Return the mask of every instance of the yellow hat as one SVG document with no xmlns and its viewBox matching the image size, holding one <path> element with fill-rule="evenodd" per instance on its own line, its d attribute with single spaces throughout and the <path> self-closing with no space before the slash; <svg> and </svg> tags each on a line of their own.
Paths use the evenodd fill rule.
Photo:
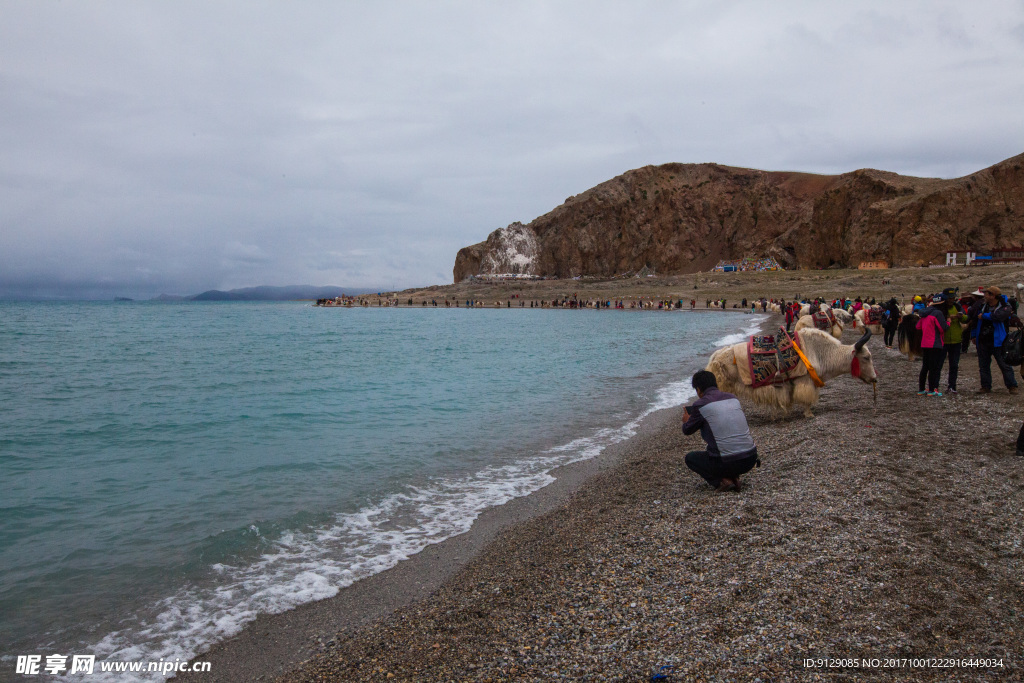
<svg viewBox="0 0 1024 683">
<path fill-rule="evenodd" d="M 913 302 L 916 303 L 923 302 L 923 298 L 919 295 L 918 295 L 914 297 Z"/>
</svg>

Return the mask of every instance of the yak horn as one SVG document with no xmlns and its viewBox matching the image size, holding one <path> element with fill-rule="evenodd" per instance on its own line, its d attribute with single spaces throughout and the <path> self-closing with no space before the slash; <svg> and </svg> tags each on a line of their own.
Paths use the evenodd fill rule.
<svg viewBox="0 0 1024 683">
<path fill-rule="evenodd" d="M 872 336 L 871 330 L 865 326 L 865 332 L 863 336 L 854 344 L 854 349 L 859 352 Z"/>
</svg>

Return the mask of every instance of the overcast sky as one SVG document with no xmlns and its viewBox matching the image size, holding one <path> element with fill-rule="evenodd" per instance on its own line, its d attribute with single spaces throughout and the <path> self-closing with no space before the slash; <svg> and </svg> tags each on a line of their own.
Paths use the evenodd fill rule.
<svg viewBox="0 0 1024 683">
<path fill-rule="evenodd" d="M 406 2 L 102 1 L 0 0 L 0 295 L 145 296 L 260 285 L 325 284 L 395 288 L 450 282 L 456 251 L 513 221 L 528 222 L 574 195 L 637 166 L 670 162 L 712 162 L 765 169 L 840 173 L 868 166 L 913 175 L 959 177 L 1024 151 L 1024 1 L 754 2 Z"/>
</svg>

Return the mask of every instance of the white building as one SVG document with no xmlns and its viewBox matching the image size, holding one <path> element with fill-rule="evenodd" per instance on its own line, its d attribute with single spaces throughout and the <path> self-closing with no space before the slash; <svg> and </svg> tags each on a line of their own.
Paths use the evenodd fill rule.
<svg viewBox="0 0 1024 683">
<path fill-rule="evenodd" d="M 963 253 L 963 263 L 958 262 L 958 252 L 946 252 L 946 266 L 952 266 L 963 265 L 970 266 L 977 256 L 976 252 L 967 251 Z"/>
</svg>

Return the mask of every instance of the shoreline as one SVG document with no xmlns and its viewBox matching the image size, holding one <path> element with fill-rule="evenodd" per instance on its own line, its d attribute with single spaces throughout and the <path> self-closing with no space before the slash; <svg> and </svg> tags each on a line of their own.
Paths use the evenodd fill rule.
<svg viewBox="0 0 1024 683">
<path fill-rule="evenodd" d="M 556 480 L 536 491 L 483 511 L 468 531 L 427 547 L 391 568 L 364 578 L 340 590 L 335 596 L 304 604 L 282 613 L 260 615 L 233 637 L 214 644 L 190 661 L 211 663 L 211 672 L 199 674 L 178 674 L 175 681 L 237 681 L 270 680 L 294 670 L 335 642 L 335 633 L 357 631 L 431 595 L 488 548 L 499 535 L 516 526 L 563 506 L 592 478 L 619 465 L 624 454 L 638 448 L 676 421 L 682 405 L 656 410 L 640 418 L 635 435 L 607 446 L 597 456 L 558 467 L 549 472 Z M 684 379 L 703 366 L 703 359 L 694 359 L 693 364 L 680 374 Z M 725 336 L 730 337 L 750 329 L 750 320 L 739 318 L 736 332 Z M 750 311 L 709 309 L 721 313 L 750 314 Z M 762 328 L 771 315 L 759 313 Z"/>
<path fill-rule="evenodd" d="M 208 661 L 212 664 L 210 673 L 178 675 L 175 681 L 236 681 L 273 680 L 294 670 L 335 642 L 337 632 L 355 632 L 418 602 L 432 594 L 461 571 L 502 534 L 518 525 L 564 506 L 581 486 L 600 473 L 614 468 L 620 463 L 622 451 L 660 431 L 662 424 L 673 419 L 673 409 L 664 409 L 643 420 L 637 434 L 624 442 L 610 446 L 593 458 L 560 467 L 550 473 L 557 479 L 543 488 L 484 511 L 473 523 L 469 531 L 427 547 L 391 568 L 360 580 L 330 598 L 305 604 L 283 613 L 260 616 L 235 636 L 215 645 L 191 661 Z"/>
<path fill-rule="evenodd" d="M 758 310 L 751 311 L 749 307 L 729 306 L 724 309 L 714 306 L 709 308 L 701 307 L 690 308 L 686 306 L 678 308 L 667 306 L 660 308 L 653 306 L 628 306 L 621 308 L 586 305 L 575 306 L 533 306 L 532 310 L 561 311 L 607 311 L 641 313 L 661 312 L 692 313 L 721 313 L 770 315 L 770 312 Z M 492 305 L 482 302 L 472 306 L 456 305 L 445 306 L 439 303 L 438 306 L 417 304 L 410 305 L 403 303 L 382 305 L 372 304 L 360 305 L 334 304 L 324 305 L 313 303 L 312 307 L 316 308 L 349 310 L 370 309 L 434 310 L 438 309 L 493 310 L 531 310 L 530 305 L 520 306 Z"/>
<path fill-rule="evenodd" d="M 993 265 L 984 267 L 898 268 L 882 270 L 862 270 L 856 269 L 723 273 L 702 272 L 641 278 L 522 281 L 488 283 L 466 282 L 381 292 L 403 301 L 412 298 L 416 304 L 432 299 L 442 302 L 446 298 L 461 300 L 504 301 L 517 295 L 524 299 L 561 299 L 575 295 L 581 299 L 697 300 L 700 305 L 708 299 L 726 299 L 729 304 L 764 296 L 788 300 L 819 297 L 829 299 L 841 296 L 875 296 L 879 301 L 895 297 L 899 300 L 951 286 L 974 290 L 979 284 L 998 284 L 1007 292 L 1024 279 L 1024 267 L 1012 265 Z"/>
<path fill-rule="evenodd" d="M 644 434 L 622 444 L 614 464 L 608 462 L 554 507 L 499 532 L 482 551 L 427 596 L 365 626 L 343 631 L 302 667 L 280 678 L 286 682 L 334 680 L 646 680 L 663 666 L 675 667 L 668 680 L 805 679 L 963 680 L 1014 677 L 1022 668 L 1020 643 L 1024 632 L 1024 521 L 1024 460 L 1012 454 L 1020 419 L 1018 398 L 1001 389 L 979 397 L 976 354 L 968 354 L 961 363 L 961 395 L 937 398 L 915 396 L 918 365 L 879 345 L 871 349 L 884 381 L 875 405 L 869 388 L 848 377 L 829 382 L 811 420 L 794 415 L 778 420 L 744 406 L 764 465 L 745 476 L 743 493 L 716 494 L 682 464 L 682 454 L 702 445 L 698 437 L 683 437 L 676 423 L 682 408 L 663 411 Z M 905 660 L 898 668 L 815 668 L 819 658 Z M 908 665 L 914 658 L 989 661 L 941 668 Z"/>
<path fill-rule="evenodd" d="M 468 532 L 427 548 L 393 568 L 352 585 L 334 597 L 251 622 L 242 633 L 193 659 L 213 663 L 211 673 L 176 677 L 185 681 L 456 680 L 647 679 L 662 666 L 675 666 L 668 680 L 727 679 L 853 678 L 867 674 L 886 680 L 949 680 L 1002 678 L 1023 667 L 1019 645 L 1024 632 L 1024 533 L 1024 459 L 1012 455 L 1020 420 L 1018 400 L 1003 390 L 977 397 L 977 356 L 973 351 L 961 361 L 961 394 L 937 399 L 915 396 L 918 365 L 877 343 L 870 348 L 883 377 L 876 405 L 869 389 L 848 377 L 830 381 L 810 421 L 794 414 L 779 421 L 744 405 L 764 464 L 746 475 L 742 494 L 716 494 L 682 464 L 683 453 L 700 447 L 699 437 L 683 437 L 677 425 L 682 405 L 648 415 L 636 435 L 589 460 L 559 468 L 551 485 L 483 513 Z M 803 660 L 819 658 L 999 657 L 999 668 L 899 669 L 806 669 Z M 939 428 L 947 439 L 920 452 L 907 444 Z M 776 326 L 778 316 L 762 320 L 762 330 Z M 850 344 L 858 334 L 847 331 L 842 342 Z"/>
</svg>

